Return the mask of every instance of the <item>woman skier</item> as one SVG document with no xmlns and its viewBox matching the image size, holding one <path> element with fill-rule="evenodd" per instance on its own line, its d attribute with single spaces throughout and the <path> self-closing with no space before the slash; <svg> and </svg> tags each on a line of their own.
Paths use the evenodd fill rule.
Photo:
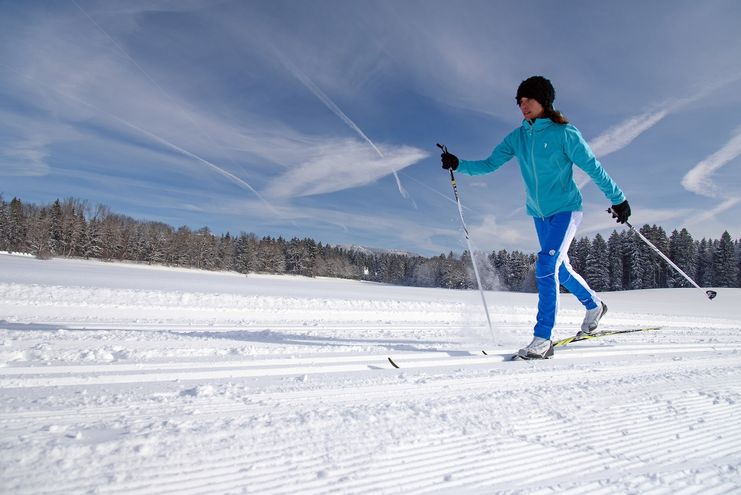
<svg viewBox="0 0 741 495">
<path fill-rule="evenodd" d="M 522 125 L 507 135 L 486 160 L 461 160 L 446 151 L 441 156 L 443 168 L 456 170 L 467 175 L 480 175 L 494 172 L 513 157 L 517 157 L 527 193 L 526 208 L 529 215 L 533 217 L 540 245 L 535 270 L 539 296 L 537 317 L 532 342 L 518 351 L 517 357 L 524 359 L 552 358 L 554 352 L 551 337 L 559 305 L 559 286 L 562 285 L 578 298 L 587 311 L 577 336 L 593 333 L 607 310 L 606 306 L 581 276 L 574 271 L 570 264 L 567 252 L 582 218 L 582 196 L 573 178 L 572 163 L 587 173 L 611 203 L 612 214 L 618 223 L 625 223 L 631 214 L 630 207 L 622 191 L 605 171 L 579 132 L 559 111 L 554 109 L 555 91 L 550 81 L 542 76 L 533 76 L 522 82 L 517 90 L 516 101 L 524 117 Z"/>
</svg>

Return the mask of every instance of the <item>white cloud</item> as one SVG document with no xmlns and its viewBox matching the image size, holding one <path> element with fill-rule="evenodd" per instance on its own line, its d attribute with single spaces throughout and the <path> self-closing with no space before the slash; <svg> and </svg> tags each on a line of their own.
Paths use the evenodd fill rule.
<svg viewBox="0 0 741 495">
<path fill-rule="evenodd" d="M 375 154 L 365 143 L 352 139 L 344 139 L 324 143 L 313 149 L 304 150 L 309 159 L 289 169 L 283 174 L 272 180 L 266 191 L 267 196 L 282 198 L 323 194 L 365 185 L 389 174 L 389 170 L 399 170 L 409 166 L 428 156 L 427 152 L 411 147 L 389 148 L 382 158 Z"/>
<path fill-rule="evenodd" d="M 396 181 L 399 192 L 405 198 L 409 197 L 407 192 L 404 188 L 398 175 L 396 166 L 392 166 L 395 160 L 386 158 L 382 152 L 376 145 L 358 126 L 344 111 L 305 74 L 283 56 L 279 53 L 279 57 L 287 69 L 313 94 L 331 111 L 363 139 L 376 153 L 382 159 L 381 163 L 386 165 L 393 174 Z M 358 164 L 361 168 L 365 168 L 362 163 Z M 334 177 L 332 182 L 337 183 L 337 179 Z M 420 159 L 428 155 L 422 154 Z M 412 165 L 413 161 L 406 165 Z"/>
<path fill-rule="evenodd" d="M 48 153 L 45 148 L 46 142 L 31 139 L 25 139 L 0 148 L 0 175 L 9 176 L 42 176 L 49 174 L 50 168 L 46 161 Z"/>
<path fill-rule="evenodd" d="M 0 121 L 3 131 L 0 141 L 0 176 L 44 176 L 49 174 L 51 170 L 48 160 L 52 152 L 50 148 L 54 143 L 79 139 L 82 135 L 69 126 L 47 121 L 39 121 L 6 108 L 0 108 Z"/>
<path fill-rule="evenodd" d="M 736 159 L 741 153 L 741 126 L 734 131 L 730 140 L 720 149 L 707 157 L 694 166 L 683 178 L 681 182 L 682 186 L 686 189 L 697 194 L 710 197 L 720 197 L 725 195 L 722 186 L 713 181 L 712 176 L 714 172 Z M 738 194 L 736 190 L 733 195 Z"/>
<path fill-rule="evenodd" d="M 695 102 L 704 98 L 721 88 L 738 80 L 740 76 L 736 75 L 706 84 L 697 89 L 691 97 L 666 101 L 651 110 L 625 120 L 609 128 L 601 134 L 591 140 L 589 144 L 596 157 L 601 158 L 625 148 L 641 135 L 655 126 L 668 116 Z M 591 179 L 580 169 L 575 169 L 575 176 L 578 186 L 581 190 Z"/>
<path fill-rule="evenodd" d="M 689 226 L 699 224 L 711 220 L 715 220 L 716 216 L 732 208 L 741 202 L 741 198 L 728 198 L 711 210 L 703 211 L 693 216 L 686 220 L 685 224 Z"/>
<path fill-rule="evenodd" d="M 39 18 L 37 23 L 24 31 L 12 53 L 12 68 L 1 73 L 8 87 L 16 87 L 20 96 L 43 118 L 30 119 L 19 132 L 19 140 L 4 152 L 6 173 L 19 173 L 22 165 L 11 165 L 12 161 L 22 159 L 24 173 L 45 173 L 49 171 L 44 161 L 49 146 L 69 141 L 68 133 L 47 131 L 55 126 L 59 129 L 77 129 L 77 140 L 82 134 L 89 142 L 101 140 L 101 131 L 129 144 L 133 148 L 153 148 L 153 143 L 186 156 L 181 165 L 192 174 L 206 176 L 216 173 L 260 197 L 251 177 L 260 177 L 260 183 L 269 183 L 270 193 L 282 198 L 326 193 L 364 185 L 412 164 L 428 155 L 420 150 L 407 146 L 384 144 L 386 156 L 383 160 L 364 151 L 363 147 L 380 151 L 340 109 L 315 86 L 308 87 L 334 112 L 371 144 L 372 148 L 355 140 L 302 132 L 268 116 L 241 110 L 238 114 L 218 113 L 212 106 L 188 96 L 203 89 L 180 80 L 183 74 L 171 72 L 165 67 L 143 67 L 112 34 L 126 40 L 127 30 L 139 29 L 136 23 L 127 24 L 120 19 L 111 34 L 97 22 L 75 10 L 68 16 Z M 152 152 L 151 162 L 159 162 L 161 149 Z M 39 135 L 49 136 L 40 141 Z"/>
<path fill-rule="evenodd" d="M 663 119 L 670 113 L 670 109 L 663 109 L 649 112 L 630 118 L 608 129 L 603 133 L 590 141 L 590 146 L 596 156 L 606 156 L 619 150 L 624 148 L 645 132 L 654 126 Z"/>
</svg>

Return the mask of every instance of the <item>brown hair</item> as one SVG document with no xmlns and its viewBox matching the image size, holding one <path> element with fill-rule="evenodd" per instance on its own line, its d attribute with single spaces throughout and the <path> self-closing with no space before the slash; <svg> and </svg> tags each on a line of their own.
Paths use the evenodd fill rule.
<svg viewBox="0 0 741 495">
<path fill-rule="evenodd" d="M 561 124 L 568 124 L 569 122 L 566 116 L 562 114 L 559 110 L 556 110 L 551 107 L 547 107 L 549 108 L 544 108 L 544 117 L 551 119 L 554 123 Z"/>
</svg>

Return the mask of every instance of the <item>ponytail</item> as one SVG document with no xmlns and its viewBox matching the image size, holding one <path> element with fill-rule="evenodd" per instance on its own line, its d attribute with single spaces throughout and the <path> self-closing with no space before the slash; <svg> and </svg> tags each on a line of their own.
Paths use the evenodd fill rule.
<svg viewBox="0 0 741 495">
<path fill-rule="evenodd" d="M 548 118 L 555 123 L 560 124 L 568 124 L 569 122 L 566 116 L 562 114 L 559 110 L 556 110 L 550 107 L 544 109 L 544 117 Z"/>
</svg>

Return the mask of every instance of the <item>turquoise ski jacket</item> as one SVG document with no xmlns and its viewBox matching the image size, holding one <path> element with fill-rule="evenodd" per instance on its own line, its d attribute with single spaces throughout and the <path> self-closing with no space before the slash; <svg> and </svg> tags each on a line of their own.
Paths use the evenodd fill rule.
<svg viewBox="0 0 741 495">
<path fill-rule="evenodd" d="M 512 157 L 517 157 L 527 193 L 526 206 L 528 214 L 534 217 L 547 217 L 561 212 L 582 210 L 582 196 L 573 178 L 573 163 L 585 171 L 613 205 L 623 202 L 625 197 L 622 191 L 606 172 L 600 164 L 576 127 L 570 124 L 557 124 L 547 118 L 539 118 L 532 123 L 525 119 L 521 126 L 510 133 L 493 151 L 488 159 L 475 161 L 460 160 L 457 170 L 468 175 L 481 175 L 493 172 L 509 161 Z"/>
</svg>

